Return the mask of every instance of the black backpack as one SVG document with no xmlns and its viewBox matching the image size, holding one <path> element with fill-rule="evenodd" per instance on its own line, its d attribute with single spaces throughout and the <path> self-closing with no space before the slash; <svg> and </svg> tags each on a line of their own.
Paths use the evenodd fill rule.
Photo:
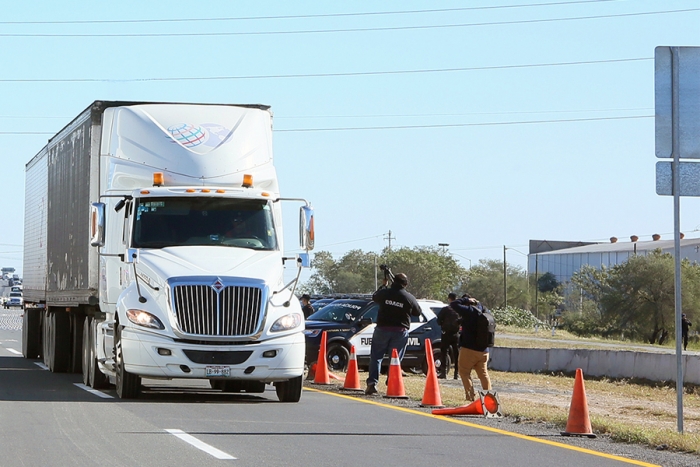
<svg viewBox="0 0 700 467">
<path fill-rule="evenodd" d="M 475 346 L 479 349 L 485 349 L 489 347 L 493 347 L 495 343 L 496 322 L 493 316 L 488 309 L 483 306 L 479 313 L 476 323 L 476 327 Z"/>
<path fill-rule="evenodd" d="M 440 325 L 443 333 L 448 334 L 455 334 L 459 332 L 460 328 L 460 316 L 455 310 L 448 306 L 443 308 L 440 312 L 440 318 L 442 319 L 442 323 Z"/>
</svg>

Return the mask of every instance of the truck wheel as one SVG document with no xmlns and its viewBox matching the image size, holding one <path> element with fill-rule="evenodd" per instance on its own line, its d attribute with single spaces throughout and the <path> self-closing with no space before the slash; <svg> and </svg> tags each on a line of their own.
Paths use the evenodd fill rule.
<svg viewBox="0 0 700 467">
<path fill-rule="evenodd" d="M 71 368 L 73 373 L 81 373 L 82 369 L 83 351 L 82 353 L 83 339 L 83 327 L 85 321 L 82 314 L 70 313 L 71 323 L 71 335 L 72 339 L 71 354 Z"/>
<path fill-rule="evenodd" d="M 121 399 L 129 399 L 136 398 L 139 396 L 141 388 L 141 378 L 138 376 L 127 372 L 124 367 L 123 358 L 121 339 L 121 327 L 117 323 L 115 327 L 116 328 L 115 337 L 115 351 L 116 373 L 116 392 Z"/>
<path fill-rule="evenodd" d="M 443 370 L 444 365 L 445 374 L 449 374 L 451 363 L 449 353 L 447 357 L 447 361 L 443 362 L 441 352 L 439 348 L 433 348 L 433 357 L 435 365 L 436 373 L 440 375 Z M 422 364 L 422 371 L 425 376 L 428 372 L 428 364 L 426 359 L 424 357 Z"/>
<path fill-rule="evenodd" d="M 61 373 L 69 371 L 70 367 L 71 343 L 70 315 L 66 312 L 57 312 L 47 311 L 45 315 L 44 332 L 45 341 L 44 350 L 44 361 L 49 370 L 56 373 Z"/>
<path fill-rule="evenodd" d="M 22 334 L 22 352 L 24 357 L 28 359 L 34 359 L 39 357 L 41 353 L 41 309 L 35 308 L 29 308 L 24 311 Z"/>
<path fill-rule="evenodd" d="M 335 343 L 330 345 L 326 353 L 326 357 L 328 364 L 328 368 L 333 371 L 346 371 L 349 363 L 350 354 L 347 348 L 343 345 L 339 343 Z"/>
<path fill-rule="evenodd" d="M 288 381 L 280 382 L 275 383 L 276 391 L 278 398 L 280 402 L 298 402 L 301 397 L 303 383 L 301 375 Z"/>
<path fill-rule="evenodd" d="M 95 332 L 93 329 L 94 324 L 92 319 L 86 316 L 84 321 L 82 337 L 83 337 L 82 346 L 82 367 L 83 383 L 95 389 L 102 389 L 108 386 L 109 380 L 107 376 L 102 373 L 99 369 L 96 358 L 94 348 L 94 340 Z"/>
</svg>

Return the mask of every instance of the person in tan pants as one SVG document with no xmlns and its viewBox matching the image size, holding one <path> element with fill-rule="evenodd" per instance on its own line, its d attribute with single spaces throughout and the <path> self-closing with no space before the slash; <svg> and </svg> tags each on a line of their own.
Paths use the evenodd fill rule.
<svg viewBox="0 0 700 467">
<path fill-rule="evenodd" d="M 468 401 L 475 401 L 475 393 L 473 383 L 471 377 L 472 370 L 475 371 L 480 381 L 483 390 L 491 390 L 492 388 L 487 366 L 489 356 L 488 347 L 480 348 L 476 341 L 476 322 L 479 314 L 484 309 L 478 301 L 466 294 L 462 298 L 458 299 L 451 303 L 451 307 L 460 314 L 462 327 L 459 343 L 460 347 L 458 363 L 459 368 L 459 372 L 465 392 L 465 396 Z"/>
</svg>

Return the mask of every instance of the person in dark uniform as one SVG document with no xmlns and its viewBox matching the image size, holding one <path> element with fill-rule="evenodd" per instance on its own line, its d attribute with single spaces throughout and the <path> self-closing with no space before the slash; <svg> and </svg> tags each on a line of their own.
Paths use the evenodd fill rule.
<svg viewBox="0 0 700 467">
<path fill-rule="evenodd" d="M 688 340 L 689 327 L 691 327 L 692 323 L 688 320 L 685 313 L 683 313 L 682 316 L 682 335 L 684 350 L 687 350 Z"/>
<path fill-rule="evenodd" d="M 466 400 L 471 401 L 475 400 L 475 393 L 471 377 L 472 370 L 475 371 L 481 383 L 482 389 L 486 391 L 492 388 L 487 366 L 489 356 L 488 347 L 479 347 L 476 342 L 476 333 L 477 321 L 480 312 L 484 310 L 482 306 L 478 301 L 467 294 L 461 298 L 456 300 L 451 303 L 451 307 L 458 312 L 461 318 L 462 330 L 460 336 L 459 374 L 461 378 L 465 392 Z"/>
<path fill-rule="evenodd" d="M 437 322 L 441 329 L 441 341 L 440 345 L 441 353 L 441 366 L 438 374 L 438 378 L 445 379 L 447 376 L 447 370 L 448 353 L 451 348 L 454 361 L 454 379 L 458 379 L 459 334 L 460 326 L 458 313 L 448 305 L 440 310 L 437 316 Z M 448 303 L 451 303 L 458 298 L 454 292 L 448 295 Z"/>
<path fill-rule="evenodd" d="M 382 363 L 385 353 L 391 355 L 393 349 L 397 349 L 399 360 L 403 359 L 408 338 L 411 320 L 411 316 L 420 316 L 421 310 L 416 298 L 404 289 L 408 284 L 408 278 L 404 273 L 395 274 L 391 287 L 386 287 L 389 279 L 384 278 L 384 284 L 372 297 L 373 301 L 379 304 L 376 326 L 373 334 L 370 353 L 369 374 L 365 393 L 369 395 L 377 393 L 376 385 L 378 381 Z"/>
<path fill-rule="evenodd" d="M 310 303 L 310 298 L 311 298 L 309 294 L 303 294 L 301 297 L 302 311 L 306 320 L 309 316 L 314 313 L 314 310 Z"/>
</svg>

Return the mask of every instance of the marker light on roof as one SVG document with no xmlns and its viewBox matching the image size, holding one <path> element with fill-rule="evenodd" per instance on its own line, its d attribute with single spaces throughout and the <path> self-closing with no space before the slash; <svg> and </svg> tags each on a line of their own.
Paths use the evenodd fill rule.
<svg viewBox="0 0 700 467">
<path fill-rule="evenodd" d="M 153 186 L 163 186 L 164 184 L 164 174 L 161 172 L 154 172 L 153 175 Z"/>
<path fill-rule="evenodd" d="M 246 188 L 250 188 L 253 187 L 253 176 L 250 174 L 245 174 L 244 173 L 242 186 Z"/>
<path fill-rule="evenodd" d="M 186 189 L 185 191 L 188 193 L 193 193 L 197 190 L 191 189 Z"/>
<path fill-rule="evenodd" d="M 145 195 L 150 194 L 150 191 L 148 190 L 141 190 L 140 193 L 141 194 Z"/>
</svg>

